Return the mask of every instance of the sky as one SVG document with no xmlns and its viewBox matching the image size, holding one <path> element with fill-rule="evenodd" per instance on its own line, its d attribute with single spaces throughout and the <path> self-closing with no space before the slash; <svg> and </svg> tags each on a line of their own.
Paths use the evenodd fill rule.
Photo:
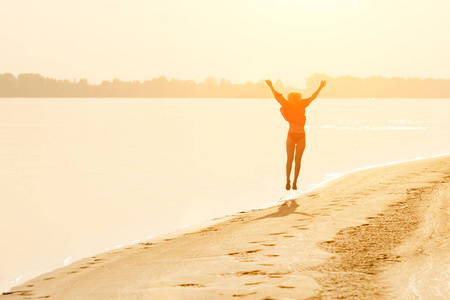
<svg viewBox="0 0 450 300">
<path fill-rule="evenodd" d="M 85 79 L 94 84 L 115 78 L 142 81 L 163 75 L 169 78 L 192 79 L 199 82 L 208 77 L 225 78 L 236 84 L 269 78 L 300 87 L 304 86 L 306 78 L 315 73 L 323 73 L 332 76 L 348 75 L 365 77 L 378 75 L 385 76 L 450 78 L 450 0 L 412 0 L 408 1 L 384 0 L 228 0 L 224 1 L 212 0 L 120 0 L 2 0 L 0 15 L 0 73 L 38 73 L 48 77 L 62 79 Z"/>
</svg>

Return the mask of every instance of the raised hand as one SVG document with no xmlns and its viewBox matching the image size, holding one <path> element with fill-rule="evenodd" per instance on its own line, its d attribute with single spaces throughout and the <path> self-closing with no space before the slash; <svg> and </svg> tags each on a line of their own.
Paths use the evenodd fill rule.
<svg viewBox="0 0 450 300">
<path fill-rule="evenodd" d="M 326 86 L 326 80 L 322 80 L 320 84 L 320 87 L 324 88 L 322 87 Z"/>
<path fill-rule="evenodd" d="M 266 81 L 265 79 L 266 84 L 270 87 L 272 87 L 272 83 L 271 80 L 267 79 Z"/>
</svg>

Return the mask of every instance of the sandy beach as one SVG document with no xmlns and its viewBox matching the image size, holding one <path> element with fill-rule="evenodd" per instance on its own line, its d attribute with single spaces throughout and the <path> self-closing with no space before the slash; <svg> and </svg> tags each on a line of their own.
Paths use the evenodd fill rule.
<svg viewBox="0 0 450 300">
<path fill-rule="evenodd" d="M 159 239 L 114 250 L 81 260 L 33 279 L 2 294 L 1 299 L 246 299 L 409 299 L 416 298 L 433 299 L 450 297 L 450 225 L 448 221 L 450 213 L 450 156 L 438 157 L 368 169 L 347 174 L 295 199 L 270 208 L 245 212 L 225 217 L 214 224 L 200 229 L 174 233 Z"/>
</svg>

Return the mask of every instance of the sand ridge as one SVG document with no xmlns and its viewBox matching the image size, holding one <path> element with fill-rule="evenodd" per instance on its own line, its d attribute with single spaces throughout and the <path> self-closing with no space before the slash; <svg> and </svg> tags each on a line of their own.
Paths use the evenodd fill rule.
<svg viewBox="0 0 450 300">
<path fill-rule="evenodd" d="M 199 230 L 114 250 L 87 258 L 33 279 L 3 295 L 2 299 L 38 299 L 47 297 L 53 299 L 301 299 L 333 299 L 343 296 L 350 298 L 388 298 L 399 293 L 389 278 L 390 270 L 410 261 L 410 254 L 417 245 L 410 240 L 427 220 L 426 199 L 439 199 L 440 207 L 447 208 L 448 200 L 444 195 L 450 180 L 450 158 L 446 156 L 360 171 L 343 176 L 316 190 L 274 207 L 242 213 L 206 228 Z M 448 226 L 443 220 L 439 237 L 444 237 Z M 403 284 L 409 282 L 403 267 Z M 430 249 L 428 253 L 433 253 L 433 242 L 428 242 Z M 432 229 L 427 236 L 434 236 Z"/>
</svg>

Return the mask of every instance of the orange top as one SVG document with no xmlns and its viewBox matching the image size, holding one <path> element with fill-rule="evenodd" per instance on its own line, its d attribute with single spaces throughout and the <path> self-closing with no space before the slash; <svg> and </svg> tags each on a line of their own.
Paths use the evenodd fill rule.
<svg viewBox="0 0 450 300">
<path fill-rule="evenodd" d="M 289 122 L 289 132 L 294 133 L 304 133 L 304 127 L 306 122 L 305 109 L 306 107 L 303 105 L 299 105 L 298 107 L 294 108 L 289 105 L 285 105 L 280 108 L 280 111 L 282 115 L 287 122 Z"/>
</svg>

